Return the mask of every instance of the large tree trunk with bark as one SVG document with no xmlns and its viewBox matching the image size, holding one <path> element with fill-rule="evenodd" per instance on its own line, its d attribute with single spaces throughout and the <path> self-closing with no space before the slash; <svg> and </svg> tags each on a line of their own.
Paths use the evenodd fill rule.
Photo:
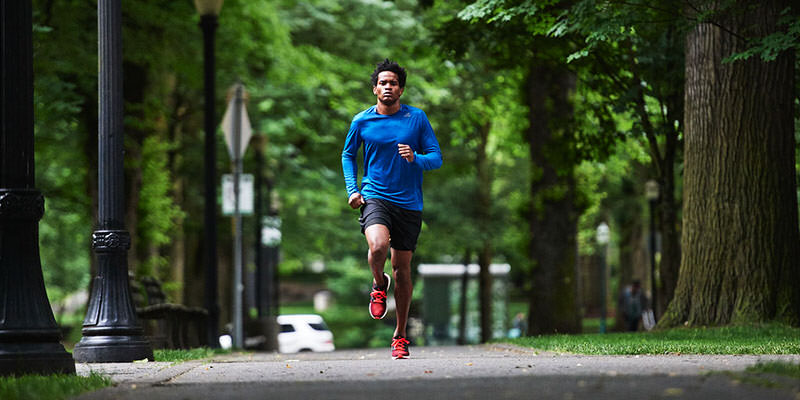
<svg viewBox="0 0 800 400">
<path fill-rule="evenodd" d="M 778 319 L 798 324 L 798 264 L 799 248 L 795 167 L 795 147 L 793 119 L 794 85 L 794 55 L 787 51 L 770 63 L 757 58 L 724 64 L 725 57 L 745 49 L 744 37 L 760 37 L 772 32 L 781 11 L 788 5 L 788 1 L 766 1 L 751 7 L 742 3 L 714 16 L 713 23 L 700 23 L 686 38 L 685 159 L 682 247 L 683 251 L 678 284 L 674 298 L 658 326 L 693 325 L 713 325 L 755 322 Z"/>
<path fill-rule="evenodd" d="M 569 96 L 575 85 L 575 75 L 561 65 L 534 60 L 528 72 L 525 92 L 529 109 L 529 127 L 526 132 L 526 138 L 529 143 L 533 175 L 531 187 L 530 232 L 529 255 L 533 264 L 533 289 L 530 294 L 528 334 L 576 333 L 581 331 L 575 272 L 577 253 L 576 249 L 577 215 L 575 204 L 574 160 L 571 160 L 566 136 L 573 114 Z"/>
</svg>

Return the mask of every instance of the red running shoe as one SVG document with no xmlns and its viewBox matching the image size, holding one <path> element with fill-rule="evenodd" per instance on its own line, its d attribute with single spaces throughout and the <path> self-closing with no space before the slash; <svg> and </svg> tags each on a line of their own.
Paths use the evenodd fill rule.
<svg viewBox="0 0 800 400">
<path fill-rule="evenodd" d="M 408 349 L 409 341 L 403 337 L 399 336 L 393 338 L 392 345 L 392 359 L 396 360 L 399 359 L 406 359 L 410 357 Z"/>
<path fill-rule="evenodd" d="M 391 280 L 388 274 L 383 273 L 387 283 L 385 288 L 382 289 L 373 284 L 373 289 L 370 294 L 369 311 L 370 314 L 373 319 L 380 319 L 384 318 L 387 312 L 386 297 L 387 299 L 387 292 L 391 284 Z"/>
</svg>

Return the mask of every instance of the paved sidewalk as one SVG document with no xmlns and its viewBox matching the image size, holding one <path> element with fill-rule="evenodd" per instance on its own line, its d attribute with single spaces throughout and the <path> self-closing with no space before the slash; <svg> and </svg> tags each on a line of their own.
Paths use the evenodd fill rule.
<svg viewBox="0 0 800 400">
<path fill-rule="evenodd" d="M 508 346 L 412 347 L 412 360 L 391 360 L 387 349 L 352 350 L 329 353 L 225 355 L 209 360 L 179 363 L 77 364 L 78 373 L 84 375 L 93 370 L 111 376 L 116 386 L 78 397 L 83 400 L 98 399 L 212 399 L 225 398 L 248 399 L 346 399 L 384 397 L 401 390 L 405 399 L 505 399 L 528 398 L 563 399 L 680 398 L 684 399 L 751 398 L 800 399 L 800 383 L 788 380 L 776 388 L 743 383 L 727 374 L 708 374 L 715 371 L 740 371 L 760 361 L 780 360 L 799 363 L 800 356 L 698 356 L 694 355 L 634 356 L 590 356 L 544 353 Z"/>
</svg>

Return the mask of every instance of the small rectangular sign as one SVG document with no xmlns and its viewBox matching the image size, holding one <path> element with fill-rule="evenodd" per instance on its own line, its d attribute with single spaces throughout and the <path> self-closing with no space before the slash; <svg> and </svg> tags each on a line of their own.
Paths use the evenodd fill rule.
<svg viewBox="0 0 800 400">
<path fill-rule="evenodd" d="M 254 194 L 253 183 L 254 179 L 252 174 L 241 174 L 239 181 L 239 211 L 241 215 L 249 215 L 253 214 L 254 204 Z M 234 178 L 233 174 L 224 174 L 222 177 L 222 209 L 223 215 L 233 215 L 235 210 Z"/>
<path fill-rule="evenodd" d="M 276 246 L 280 245 L 281 240 L 282 236 L 280 228 L 281 228 L 281 221 L 280 217 L 274 216 L 267 216 L 263 218 L 262 225 L 262 245 L 269 246 Z"/>
</svg>

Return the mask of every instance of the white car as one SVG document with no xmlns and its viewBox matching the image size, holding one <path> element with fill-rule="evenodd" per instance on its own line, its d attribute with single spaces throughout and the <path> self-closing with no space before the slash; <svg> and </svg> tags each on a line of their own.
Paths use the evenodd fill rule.
<svg viewBox="0 0 800 400">
<path fill-rule="evenodd" d="M 320 315 L 312 314 L 294 314 L 290 315 L 281 315 L 276 318 L 280 329 L 278 336 L 279 353 L 294 353 L 307 351 L 320 352 L 334 351 L 333 337 L 332 333 L 325 324 L 323 319 Z"/>
</svg>

